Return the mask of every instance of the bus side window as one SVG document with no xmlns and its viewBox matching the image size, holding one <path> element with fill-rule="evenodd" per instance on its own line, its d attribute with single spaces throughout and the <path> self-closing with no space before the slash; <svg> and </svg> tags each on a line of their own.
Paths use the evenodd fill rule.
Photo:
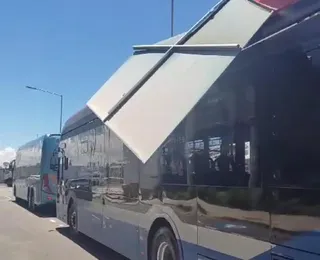
<svg viewBox="0 0 320 260">
<path fill-rule="evenodd" d="M 248 187 L 251 173 L 252 164 L 256 157 L 253 140 L 252 130 L 256 126 L 252 124 L 251 119 L 254 115 L 254 94 L 251 87 L 240 87 L 234 88 L 230 86 L 225 86 L 219 90 L 219 86 L 209 90 L 209 91 L 194 109 L 193 116 L 194 127 L 193 132 L 193 136 L 190 135 L 188 142 L 194 142 L 193 150 L 189 152 L 189 165 L 193 172 L 193 178 L 196 185 Z M 202 147 L 196 147 L 197 140 L 202 140 Z"/>
<path fill-rule="evenodd" d="M 185 139 L 183 135 L 179 135 L 179 131 L 176 130 L 175 135 L 170 136 L 165 144 L 161 149 L 161 162 L 162 182 L 170 184 L 187 184 L 187 159 L 185 155 L 184 149 L 185 143 L 184 139 Z"/>
</svg>

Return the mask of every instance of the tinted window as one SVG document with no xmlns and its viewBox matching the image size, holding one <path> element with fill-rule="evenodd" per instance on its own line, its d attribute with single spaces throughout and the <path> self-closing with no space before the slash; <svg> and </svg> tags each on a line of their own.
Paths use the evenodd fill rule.
<svg viewBox="0 0 320 260">
<path fill-rule="evenodd" d="M 257 164 L 257 127 L 255 121 L 255 101 L 256 95 L 255 86 L 247 82 L 233 81 L 227 79 L 215 85 L 209 90 L 196 106 L 179 125 L 162 146 L 161 165 L 162 179 L 164 183 L 187 184 L 223 186 L 248 186 L 250 182 L 254 186 L 258 185 L 260 179 Z"/>
<path fill-rule="evenodd" d="M 109 185 L 110 184 L 116 184 L 120 185 L 124 183 L 124 167 L 125 163 L 123 159 L 123 152 L 124 146 L 120 139 L 112 132 L 110 130 L 109 135 L 109 146 L 107 147 L 108 161 L 109 166 L 108 169 L 108 174 L 107 176 Z"/>
<path fill-rule="evenodd" d="M 195 108 L 193 112 L 187 120 L 193 121 L 194 127 L 192 134 L 186 144 L 189 158 L 189 164 L 192 174 L 194 182 L 199 185 L 228 186 L 248 186 L 250 179 L 256 178 L 257 173 L 254 166 L 256 156 L 254 156 L 256 143 L 255 138 L 256 133 L 255 116 L 255 87 L 246 82 L 244 83 L 239 81 L 233 82 L 225 80 L 218 85 L 214 85 L 208 92 Z"/>
<path fill-rule="evenodd" d="M 306 56 L 291 54 L 291 56 L 279 61 L 274 73 L 274 78 L 278 78 L 276 82 L 271 82 L 268 87 L 261 90 L 261 107 L 261 117 L 263 120 L 266 156 L 269 164 L 269 170 L 272 174 L 270 180 L 273 185 L 300 187 L 320 187 L 319 162 L 320 130 L 320 125 L 319 80 L 318 73 Z"/>
<path fill-rule="evenodd" d="M 91 179 L 92 188 L 97 187 L 106 187 L 107 167 L 108 163 L 107 159 L 108 159 L 106 152 L 108 143 L 108 134 L 109 132 L 106 126 L 100 125 L 95 128 L 90 130 L 89 133 L 88 143 L 89 149 L 89 155 L 88 153 L 89 161 L 87 167 L 90 172 L 92 172 Z M 99 194 L 103 190 L 97 189 L 92 191 Z"/>
<path fill-rule="evenodd" d="M 185 126 L 185 122 L 182 122 L 175 130 L 166 141 L 161 148 L 161 155 L 160 166 L 162 177 L 162 182 L 170 184 L 174 183 L 177 184 L 187 184 L 188 181 L 187 176 L 187 170 L 186 147 Z"/>
</svg>

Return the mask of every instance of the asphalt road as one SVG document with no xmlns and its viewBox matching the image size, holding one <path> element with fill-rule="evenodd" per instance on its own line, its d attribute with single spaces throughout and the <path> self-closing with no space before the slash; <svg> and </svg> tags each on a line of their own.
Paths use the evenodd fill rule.
<svg viewBox="0 0 320 260">
<path fill-rule="evenodd" d="M 102 245 L 84 236 L 81 236 L 75 240 L 71 239 L 68 234 L 68 230 L 67 226 L 54 217 L 53 213 L 48 211 L 35 214 L 28 211 L 23 204 L 17 204 L 12 195 L 12 189 L 0 184 L 0 259 L 21 260 L 41 260 L 45 259 L 52 260 L 90 260 L 94 259 L 107 260 L 124 260 L 124 257 L 121 256 Z"/>
</svg>

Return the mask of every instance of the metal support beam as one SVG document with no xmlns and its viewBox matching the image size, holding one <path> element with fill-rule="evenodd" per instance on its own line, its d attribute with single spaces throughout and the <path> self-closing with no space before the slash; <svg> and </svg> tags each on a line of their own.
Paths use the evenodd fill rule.
<svg viewBox="0 0 320 260">
<path fill-rule="evenodd" d="M 197 50 L 221 50 L 236 49 L 240 48 L 240 44 L 195 44 L 193 45 L 134 45 L 133 47 L 134 51 L 162 50 L 168 50 L 171 48 L 177 50 L 177 49 L 184 50 L 188 50 L 192 49 Z"/>
</svg>

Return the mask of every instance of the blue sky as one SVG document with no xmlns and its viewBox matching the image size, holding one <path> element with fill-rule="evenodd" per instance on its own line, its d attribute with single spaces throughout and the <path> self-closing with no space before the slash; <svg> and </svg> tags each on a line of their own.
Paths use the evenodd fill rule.
<svg viewBox="0 0 320 260">
<path fill-rule="evenodd" d="M 38 92 L 25 89 L 25 84 L 46 89 L 63 94 L 65 98 L 64 109 L 64 121 L 83 106 L 86 102 L 127 58 L 132 52 L 132 45 L 153 43 L 169 37 L 170 33 L 170 0 L 118 0 L 114 1 L 108 0 L 45 0 L 20 1 L 14 0 L 6 1 L 2 0 L 0 4 L 0 91 L 0 113 L 2 121 L 0 129 L 0 151 L 8 147 L 16 148 L 41 134 L 59 132 L 59 101 L 57 97 Z M 188 30 L 218 0 L 175 0 L 175 34 Z"/>
</svg>

